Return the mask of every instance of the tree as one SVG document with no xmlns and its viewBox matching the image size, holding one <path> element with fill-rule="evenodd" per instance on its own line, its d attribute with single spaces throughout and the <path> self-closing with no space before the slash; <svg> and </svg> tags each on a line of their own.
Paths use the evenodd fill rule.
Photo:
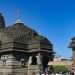
<svg viewBox="0 0 75 75">
<path fill-rule="evenodd" d="M 54 66 L 54 72 L 57 73 L 64 72 L 68 71 L 68 70 L 67 66 Z"/>
</svg>

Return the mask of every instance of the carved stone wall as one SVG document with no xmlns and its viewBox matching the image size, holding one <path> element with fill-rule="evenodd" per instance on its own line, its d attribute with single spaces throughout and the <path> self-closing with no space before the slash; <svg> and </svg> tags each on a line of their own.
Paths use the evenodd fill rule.
<svg viewBox="0 0 75 75">
<path fill-rule="evenodd" d="M 22 59 L 19 61 L 15 58 L 13 54 L 7 54 L 9 55 L 5 54 L 7 55 L 2 55 L 0 59 L 0 74 L 3 75 L 10 75 L 8 74 L 13 75 L 27 75 L 27 68 L 24 67 L 25 63 L 24 65 L 25 61 L 21 61 L 24 59 Z"/>
</svg>

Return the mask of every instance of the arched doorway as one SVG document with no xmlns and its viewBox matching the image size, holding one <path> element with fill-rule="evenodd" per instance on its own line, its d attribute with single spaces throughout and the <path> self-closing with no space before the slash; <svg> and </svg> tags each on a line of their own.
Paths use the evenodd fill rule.
<svg viewBox="0 0 75 75">
<path fill-rule="evenodd" d="M 45 70 L 48 66 L 48 60 L 49 62 L 48 57 L 44 56 L 42 59 L 43 70 L 45 71 Z"/>
<path fill-rule="evenodd" d="M 36 56 L 32 56 L 32 61 L 31 65 L 37 65 L 37 60 Z"/>
</svg>

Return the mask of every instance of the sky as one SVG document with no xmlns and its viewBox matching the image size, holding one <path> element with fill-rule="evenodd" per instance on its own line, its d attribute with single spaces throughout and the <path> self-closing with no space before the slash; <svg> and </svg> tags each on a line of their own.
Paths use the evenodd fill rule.
<svg viewBox="0 0 75 75">
<path fill-rule="evenodd" d="M 6 26 L 13 25 L 18 18 L 18 15 L 17 10 L 20 10 L 20 14 L 19 15 L 22 22 L 26 25 L 34 29 L 40 34 L 46 37 L 52 42 L 54 51 L 59 55 L 61 55 L 62 58 L 66 58 L 70 59 L 72 56 L 72 50 L 69 48 L 68 47 L 71 41 L 71 38 L 75 36 L 75 0 L 0 0 L 0 12 L 3 13 L 3 14 L 5 18 Z"/>
</svg>

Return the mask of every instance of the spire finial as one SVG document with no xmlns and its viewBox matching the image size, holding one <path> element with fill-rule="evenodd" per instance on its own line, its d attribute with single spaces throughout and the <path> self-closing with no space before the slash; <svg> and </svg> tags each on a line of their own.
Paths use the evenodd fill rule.
<svg viewBox="0 0 75 75">
<path fill-rule="evenodd" d="M 20 19 L 20 10 L 18 8 L 17 13 L 18 15 L 18 19 Z"/>
<path fill-rule="evenodd" d="M 22 23 L 20 17 L 20 10 L 18 8 L 17 12 L 18 18 L 16 22 L 14 23 Z"/>
</svg>

